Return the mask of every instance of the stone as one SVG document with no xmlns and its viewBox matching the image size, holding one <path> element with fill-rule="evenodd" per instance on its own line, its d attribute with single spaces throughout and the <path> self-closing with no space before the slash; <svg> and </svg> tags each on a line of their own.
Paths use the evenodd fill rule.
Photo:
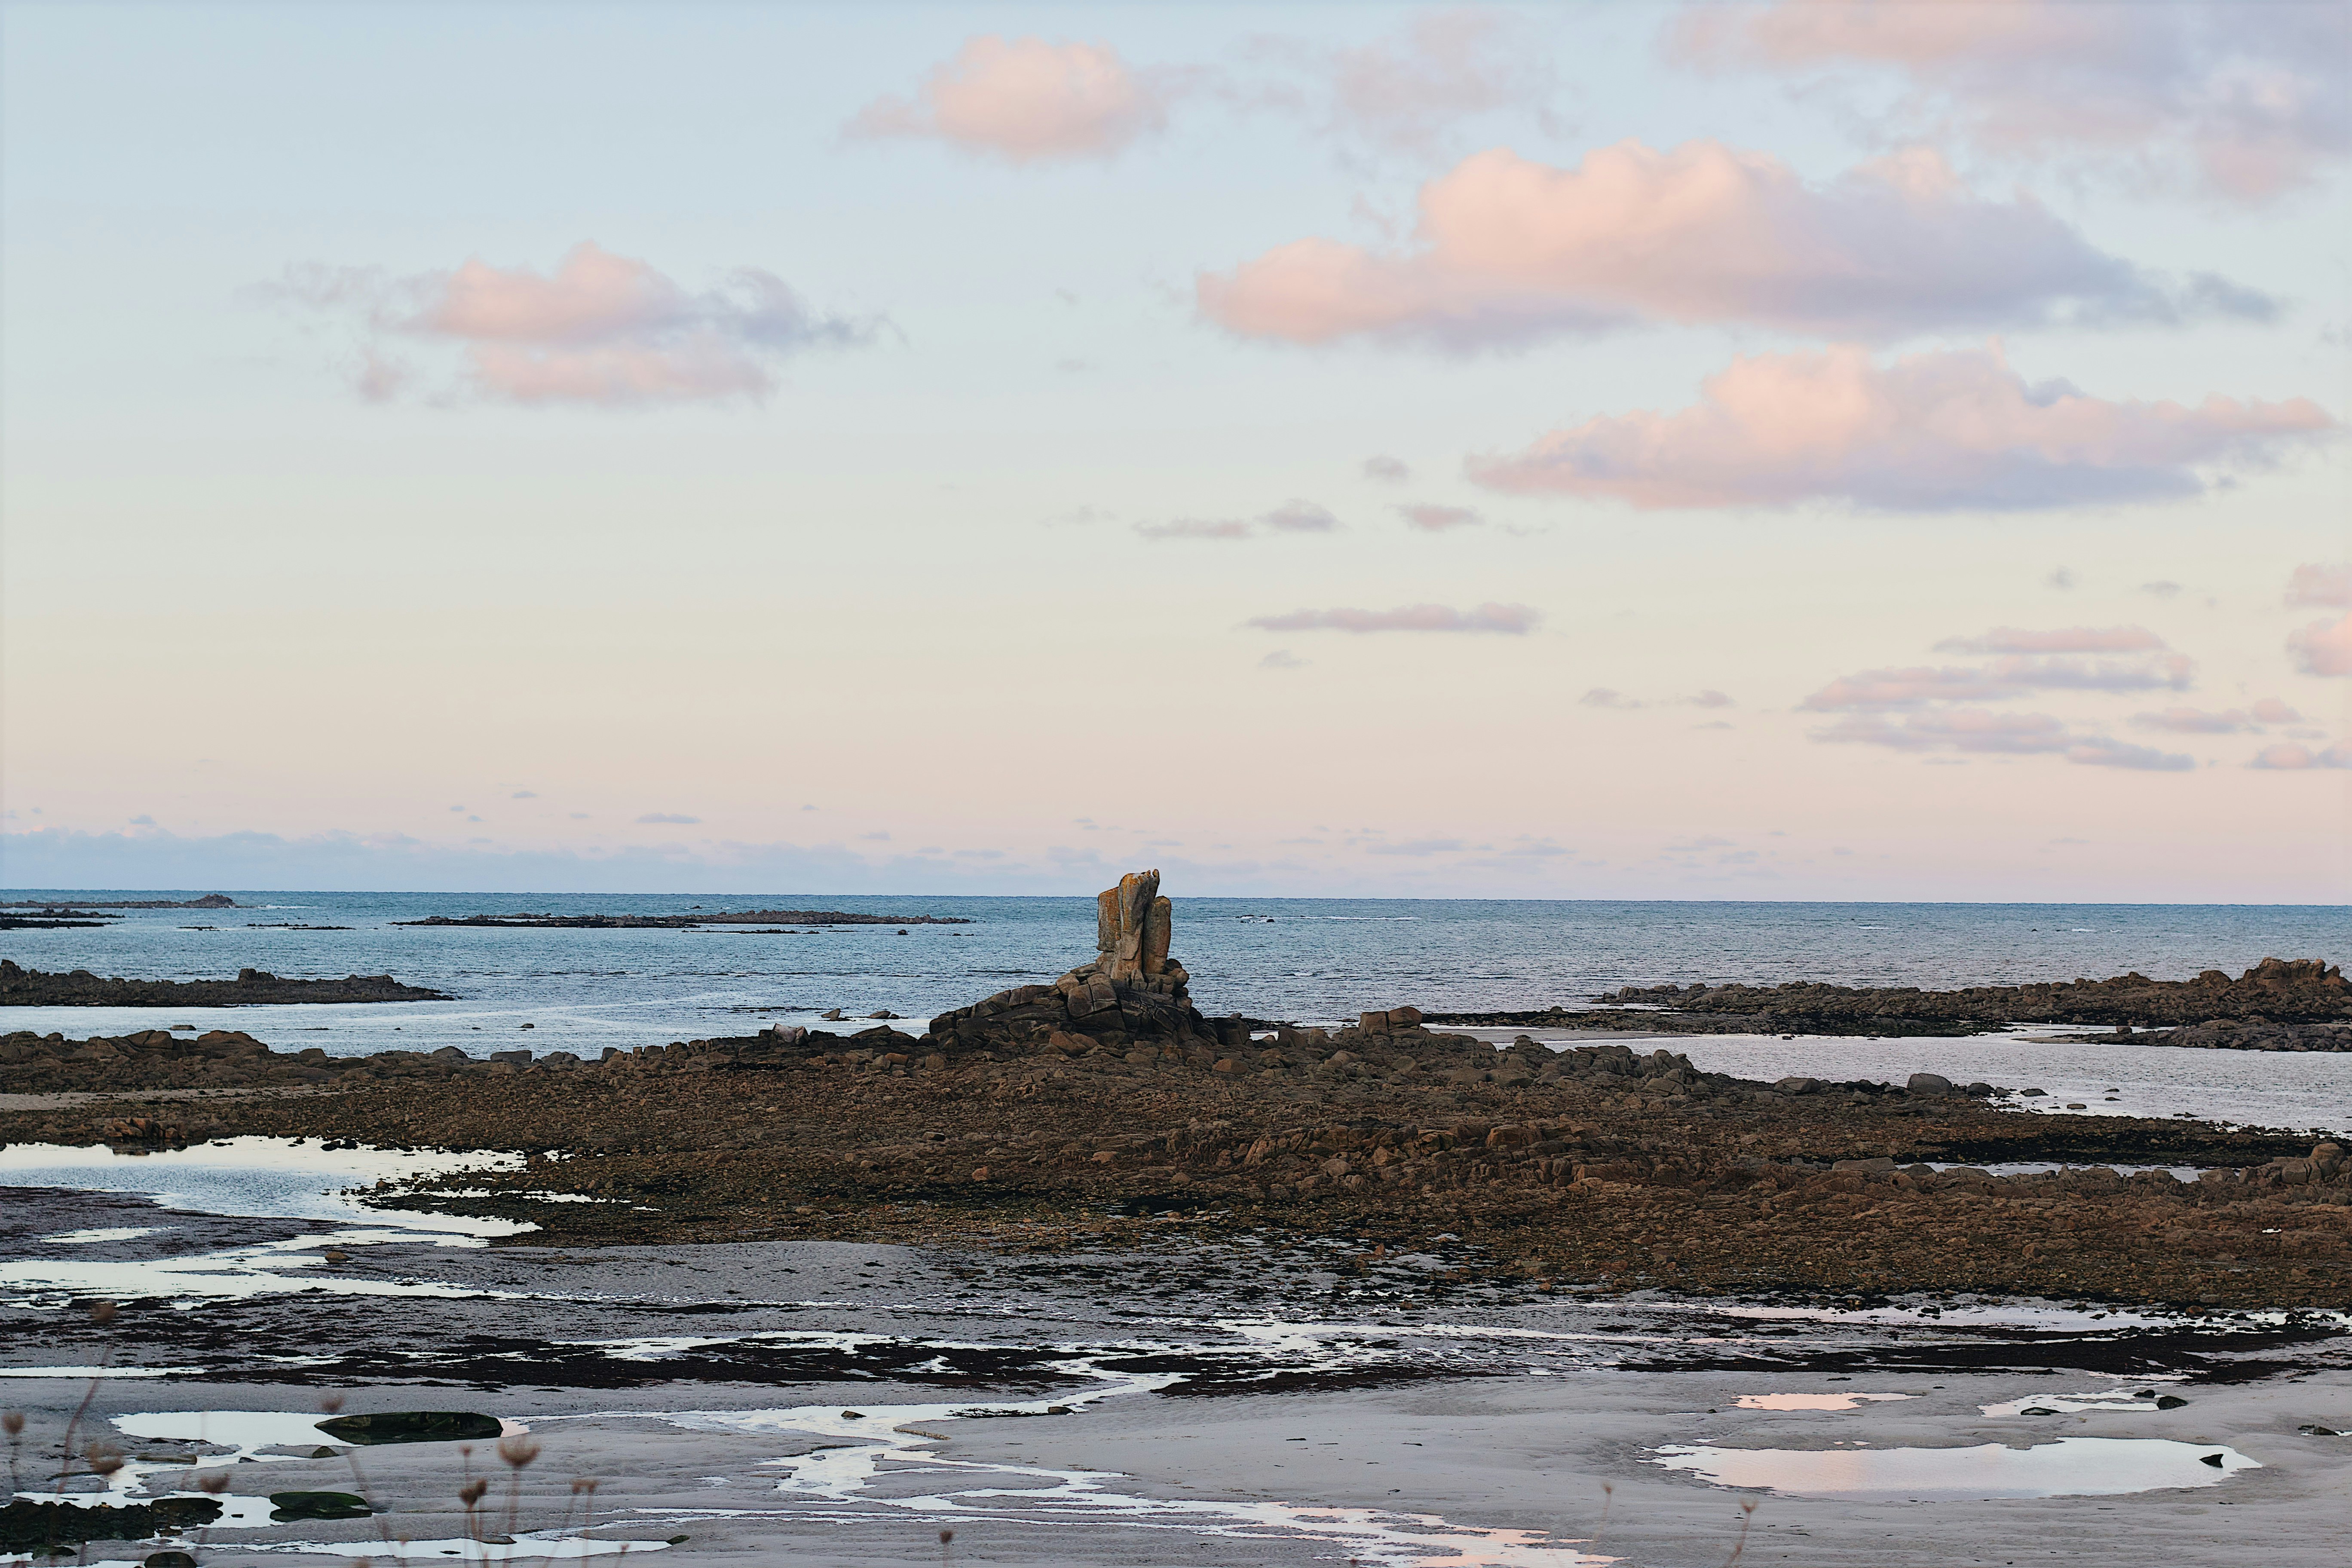
<svg viewBox="0 0 2352 1568">
<path fill-rule="evenodd" d="M 1141 955 L 1142 972 L 1147 977 L 1160 976 L 1168 966 L 1172 935 L 1172 901 L 1164 896 L 1154 896 L 1146 912 Z"/>
<path fill-rule="evenodd" d="M 1783 1094 L 1799 1095 L 1813 1092 L 1819 1086 L 1818 1080 L 1810 1077 L 1799 1076 L 1790 1076 L 1777 1080 L 1773 1087 Z"/>
<path fill-rule="evenodd" d="M 1954 1086 L 1949 1079 L 1938 1074 L 1922 1071 L 1911 1074 L 1906 1083 L 1906 1092 L 1916 1095 L 1938 1097 L 1950 1096 L 1954 1091 Z"/>
</svg>

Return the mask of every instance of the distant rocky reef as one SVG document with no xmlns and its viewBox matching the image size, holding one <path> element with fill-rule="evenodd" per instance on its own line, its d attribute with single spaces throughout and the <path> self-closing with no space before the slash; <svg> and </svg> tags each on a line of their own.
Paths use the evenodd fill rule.
<svg viewBox="0 0 2352 1568">
<path fill-rule="evenodd" d="M 1705 1034 L 1732 1032 L 1817 1035 L 1959 1035 L 2000 1029 L 2015 1023 L 2111 1026 L 2118 1030 L 2173 1028 L 2230 1019 L 2252 1026 L 2321 1025 L 2352 1021 L 2352 983 L 2325 960 L 2283 960 L 2273 956 L 2234 979 L 2216 969 L 2188 981 L 2155 981 L 2135 972 L 2113 978 L 1934 991 L 1915 988 L 1857 988 L 1803 982 L 1760 987 L 1738 984 L 1624 987 L 1595 998 L 1598 1007 L 1554 1008 L 1537 1013 L 1433 1014 L 1430 1022 L 1448 1025 L 1643 1029 L 1649 1032 Z M 2221 1045 L 2234 1042 L 2200 1037 L 2173 1043 Z M 2272 1045 L 2253 1048 L 2336 1048 L 2332 1047 Z"/>
<path fill-rule="evenodd" d="M 93 910 L 171 910 L 174 909 L 212 910 L 242 908 L 226 894 L 213 893 L 190 900 L 100 900 L 76 899 L 69 901 L 79 906 Z M 0 900 L 0 910 L 49 909 L 53 900 Z"/>
<path fill-rule="evenodd" d="M 444 992 L 401 984 L 388 974 L 320 980 L 288 979 L 257 969 L 242 969 L 235 981 L 155 981 L 101 978 L 84 969 L 60 973 L 23 969 L 11 960 L 0 960 L 0 1005 L 209 1007 L 303 1003 L 370 1003 L 454 1000 Z"/>
<path fill-rule="evenodd" d="M 518 913 L 509 915 L 435 916 L 390 923 L 403 926 L 504 929 L 689 929 L 709 925 L 788 925 L 814 926 L 866 925 L 901 927 L 916 925 L 962 925 L 975 922 L 963 917 L 883 915 L 846 911 L 765 910 L 665 915 L 566 915 Z"/>
</svg>

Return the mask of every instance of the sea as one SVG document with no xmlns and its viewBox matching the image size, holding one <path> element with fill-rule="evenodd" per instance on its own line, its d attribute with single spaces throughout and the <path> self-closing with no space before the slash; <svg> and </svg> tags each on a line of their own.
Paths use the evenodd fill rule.
<svg viewBox="0 0 2352 1568">
<path fill-rule="evenodd" d="M 1048 982 L 1094 953 L 1092 898 L 478 894 L 196 889 L 170 893 L 31 889 L 4 895 L 68 904 L 229 893 L 236 909 L 125 910 L 104 927 L 0 932 L 0 953 L 28 968 L 154 979 L 230 978 L 246 966 L 295 978 L 385 973 L 451 994 L 452 1002 L 197 1009 L 166 1018 L 152 1008 L 0 1008 L 0 1028 L 87 1034 L 180 1025 L 240 1027 L 277 1047 L 352 1055 L 393 1048 L 576 1053 L 752 1033 L 771 1024 L 896 1016 L 915 1033 L 935 1015 L 1016 984 Z M 1523 1011 L 1580 1003 L 1626 985 L 1807 981 L 1934 989 L 2139 973 L 2160 980 L 2247 969 L 2265 957 L 2342 959 L 2352 953 L 2352 912 L 2340 906 L 2279 906 L 1175 898 L 1175 946 L 1203 1013 L 1331 1025 L 1369 1008 Z M 2352 1058 L 2115 1046 L 2083 1030 L 1967 1041 L 1684 1037 L 1672 1043 L 1707 1070 L 1899 1079 L 1915 1069 L 2044 1090 L 2053 1106 L 2307 1128 L 2352 1122 Z M 677 915 L 749 910 L 833 910 L 894 917 L 952 917 L 970 924 L 713 926 L 697 929 L 497 929 L 404 925 L 434 915 Z"/>
</svg>

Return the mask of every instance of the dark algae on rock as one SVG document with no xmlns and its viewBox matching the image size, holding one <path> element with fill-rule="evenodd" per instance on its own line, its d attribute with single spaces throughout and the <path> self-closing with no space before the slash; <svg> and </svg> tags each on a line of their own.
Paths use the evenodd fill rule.
<svg viewBox="0 0 2352 1568">
<path fill-rule="evenodd" d="M 47 1549 L 77 1547 L 92 1541 L 142 1541 L 208 1524 L 221 1517 L 224 1505 L 210 1498 L 167 1498 L 145 1504 L 118 1506 L 16 1500 L 0 1509 L 0 1551 L 39 1552 Z"/>
<path fill-rule="evenodd" d="M 318 1429 L 340 1441 L 359 1445 L 373 1446 L 451 1441 L 484 1441 L 498 1438 L 503 1429 L 498 1418 L 473 1413 L 444 1411 L 424 1411 L 355 1415 L 320 1421 Z"/>
</svg>

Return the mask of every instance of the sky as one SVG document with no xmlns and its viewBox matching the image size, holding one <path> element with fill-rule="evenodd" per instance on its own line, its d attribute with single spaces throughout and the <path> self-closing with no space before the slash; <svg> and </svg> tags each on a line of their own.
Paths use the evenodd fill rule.
<svg viewBox="0 0 2352 1568">
<path fill-rule="evenodd" d="M 1144 864 L 1189 894 L 2342 903 L 2352 871 L 2351 7 L 1776 0 L 1748 5 L 129 5 L 0 3 L 0 868 L 5 886 L 1085 894 Z"/>
</svg>

